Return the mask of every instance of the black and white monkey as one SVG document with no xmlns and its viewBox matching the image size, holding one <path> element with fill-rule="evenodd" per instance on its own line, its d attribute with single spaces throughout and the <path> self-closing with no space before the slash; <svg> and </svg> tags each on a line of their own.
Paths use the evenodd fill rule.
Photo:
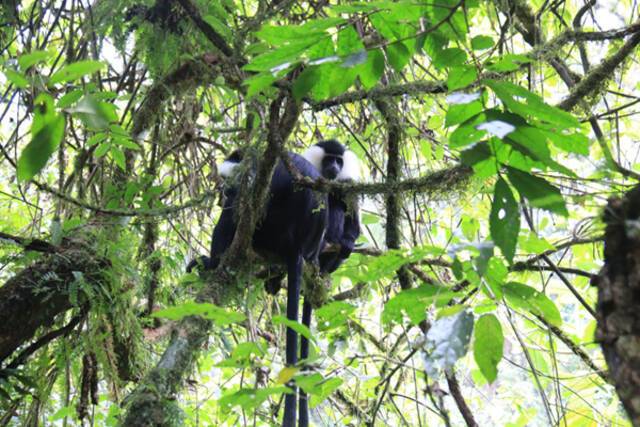
<svg viewBox="0 0 640 427">
<path fill-rule="evenodd" d="M 287 267 L 287 319 L 297 321 L 299 317 L 299 304 L 303 261 L 317 263 L 322 273 L 332 273 L 351 253 L 360 231 L 357 203 L 349 203 L 345 197 L 339 194 L 319 194 L 309 189 L 294 188 L 294 180 L 281 160 L 276 167 L 270 184 L 269 197 L 264 214 L 253 235 L 253 246 L 256 251 L 278 256 Z M 302 155 L 288 153 L 292 164 L 302 175 L 314 180 L 322 178 L 339 181 L 353 181 L 359 177 L 359 162 L 357 156 L 336 140 L 326 140 L 313 145 Z M 242 154 L 236 151 L 219 166 L 219 174 L 228 181 L 225 186 L 225 199 L 221 215 L 213 231 L 210 257 L 201 257 L 199 262 L 206 269 L 215 269 L 232 241 L 236 230 L 236 208 L 237 188 L 230 178 L 242 160 Z M 286 364 L 290 366 L 298 362 L 297 332 L 287 327 L 286 334 Z M 283 422 L 283 426 L 292 427 L 296 424 L 296 401 L 297 391 L 294 387 L 294 394 L 286 394 Z M 301 393 L 299 427 L 308 427 L 308 415 L 307 396 Z M 312 307 L 305 297 L 302 324 L 310 326 Z M 301 341 L 300 359 L 307 359 L 309 354 L 309 342 L 304 336 Z M 187 269 L 191 270 L 198 262 L 192 261 Z M 333 246 L 329 252 L 321 252 L 328 246 Z"/>
</svg>

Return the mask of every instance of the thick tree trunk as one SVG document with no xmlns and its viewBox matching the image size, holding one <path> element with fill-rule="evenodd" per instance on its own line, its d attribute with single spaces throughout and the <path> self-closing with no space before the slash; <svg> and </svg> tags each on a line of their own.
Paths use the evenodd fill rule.
<svg viewBox="0 0 640 427">
<path fill-rule="evenodd" d="M 595 280 L 598 287 L 598 320 L 597 339 L 601 343 L 604 355 L 609 367 L 610 376 L 614 383 L 618 394 L 634 426 L 640 426 L 640 185 L 621 199 L 611 199 L 605 211 L 604 220 L 606 224 L 604 253 L 605 265 Z"/>
<path fill-rule="evenodd" d="M 19 347 L 33 338 L 40 327 L 51 325 L 56 316 L 70 309 L 72 305 L 70 298 L 70 285 L 82 275 L 88 283 L 98 279 L 107 264 L 104 260 L 100 261 L 85 245 L 75 245 L 71 247 L 62 247 L 55 253 L 46 255 L 40 260 L 21 271 L 0 287 L 0 363 Z M 78 303 L 82 303 L 82 292 L 78 293 Z"/>
</svg>

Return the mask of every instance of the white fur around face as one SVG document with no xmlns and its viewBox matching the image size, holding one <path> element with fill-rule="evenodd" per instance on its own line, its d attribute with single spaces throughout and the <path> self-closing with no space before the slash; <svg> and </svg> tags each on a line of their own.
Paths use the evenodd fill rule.
<svg viewBox="0 0 640 427">
<path fill-rule="evenodd" d="M 224 178 L 226 178 L 230 177 L 233 172 L 233 171 L 239 164 L 240 163 L 233 162 L 226 160 L 223 163 L 218 166 L 218 174 Z"/>
<path fill-rule="evenodd" d="M 311 163 L 320 173 L 322 169 L 322 159 L 324 158 L 325 152 L 322 148 L 316 145 L 313 145 L 305 151 L 302 155 L 305 159 Z"/>
<path fill-rule="evenodd" d="M 358 157 L 350 150 L 345 150 L 343 157 L 343 168 L 335 179 L 339 181 L 344 180 L 351 180 L 358 181 L 360 177 L 360 169 Z M 306 150 L 303 154 L 303 157 L 308 161 L 320 172 L 322 171 L 322 163 L 325 153 L 324 149 L 316 145 L 314 145 Z"/>
<path fill-rule="evenodd" d="M 358 181 L 360 177 L 360 163 L 358 158 L 353 152 L 349 150 L 345 150 L 343 157 L 343 167 L 341 171 L 336 178 L 336 180 L 351 180 Z"/>
</svg>

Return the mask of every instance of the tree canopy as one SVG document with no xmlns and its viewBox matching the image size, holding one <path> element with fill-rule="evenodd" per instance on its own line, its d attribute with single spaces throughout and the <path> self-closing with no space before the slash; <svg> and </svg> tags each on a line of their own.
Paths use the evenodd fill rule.
<svg viewBox="0 0 640 427">
<path fill-rule="evenodd" d="M 279 425 L 290 379 L 310 396 L 312 425 L 640 426 L 640 217 L 638 109 L 640 24 L 638 5 L 633 1 L 411 0 L 388 1 L 114 0 L 3 1 L 0 12 L 0 426 L 77 425 L 132 426 Z M 287 151 L 298 152 L 328 137 L 344 142 L 362 161 L 360 182 L 310 181 L 292 171 L 296 185 L 324 193 L 339 190 L 360 202 L 362 230 L 355 252 L 332 276 L 319 278 L 307 271 L 304 292 L 318 304 L 310 330 L 284 318 L 285 295 L 266 295 L 264 284 L 279 266 L 251 251 L 251 238 L 268 198 L 271 173 Z M 208 251 L 212 231 L 221 210 L 222 184 L 217 165 L 236 149 L 243 149 L 237 233 L 220 267 L 211 274 L 184 273 L 187 262 Z M 312 341 L 311 357 L 294 367 L 284 366 L 284 330 L 289 325 Z"/>
</svg>

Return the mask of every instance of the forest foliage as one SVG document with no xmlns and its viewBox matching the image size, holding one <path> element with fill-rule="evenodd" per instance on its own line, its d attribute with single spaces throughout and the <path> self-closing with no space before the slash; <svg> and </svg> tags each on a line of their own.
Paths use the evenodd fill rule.
<svg viewBox="0 0 640 427">
<path fill-rule="evenodd" d="M 602 266 L 603 210 L 608 198 L 628 191 L 640 177 L 637 127 L 640 26 L 636 2 L 411 0 L 343 1 L 156 0 L 36 1 L 0 5 L 0 266 L 0 425 L 278 425 L 289 380 L 310 395 L 312 422 L 318 425 L 629 425 L 627 394 L 619 398 L 595 335 L 597 288 L 591 284 Z M 327 137 L 343 141 L 362 161 L 362 181 L 350 184 L 296 182 L 325 193 L 337 187 L 360 200 L 362 232 L 354 255 L 317 289 L 304 289 L 321 303 L 310 329 L 284 318 L 284 292 L 274 298 L 263 290 L 270 263 L 248 250 L 251 232 L 259 221 L 272 169 L 284 151 L 298 152 Z M 184 272 L 188 261 L 208 251 L 211 232 L 219 214 L 222 182 L 215 165 L 239 147 L 247 153 L 240 224 L 232 254 L 215 276 Z M 284 366 L 284 330 L 288 326 L 312 340 L 312 357 L 295 367 Z"/>
</svg>

